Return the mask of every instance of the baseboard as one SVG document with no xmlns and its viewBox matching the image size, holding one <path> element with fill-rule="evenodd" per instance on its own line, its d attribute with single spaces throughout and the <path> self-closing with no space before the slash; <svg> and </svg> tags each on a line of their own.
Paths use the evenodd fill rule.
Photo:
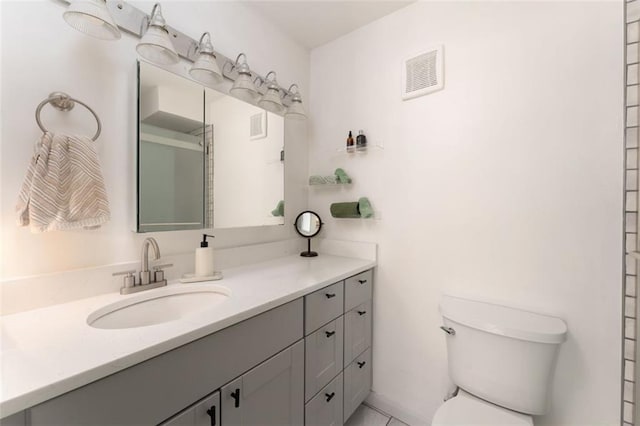
<svg viewBox="0 0 640 426">
<path fill-rule="evenodd" d="M 430 422 L 424 419 L 418 414 L 400 405 L 384 396 L 372 391 L 366 399 L 365 403 L 375 409 L 385 413 L 411 426 L 430 426 Z"/>
</svg>

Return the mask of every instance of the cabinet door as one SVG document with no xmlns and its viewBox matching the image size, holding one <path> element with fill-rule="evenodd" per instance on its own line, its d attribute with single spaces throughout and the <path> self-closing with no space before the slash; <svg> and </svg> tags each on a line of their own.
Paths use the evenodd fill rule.
<svg viewBox="0 0 640 426">
<path fill-rule="evenodd" d="M 305 426 L 343 426 L 343 376 L 341 372 L 339 375 L 324 388 L 313 398 L 306 404 L 305 413 Z"/>
<path fill-rule="evenodd" d="M 0 425 L 5 426 L 25 426 L 26 424 L 26 418 L 25 411 L 21 411 L 13 415 L 0 419 Z"/>
<path fill-rule="evenodd" d="M 201 401 L 195 404 L 194 409 L 194 426 L 216 426 L 220 425 L 220 392 L 215 392 L 215 393 L 205 398 Z"/>
<path fill-rule="evenodd" d="M 304 402 L 303 398 L 304 378 L 304 346 L 302 340 L 259 365 L 235 380 L 221 388 L 221 421 L 223 426 L 238 425 L 303 425 Z"/>
<path fill-rule="evenodd" d="M 344 317 L 345 327 L 344 352 L 344 365 L 350 364 L 355 357 L 359 355 L 371 346 L 371 299 L 346 313 Z"/>
<path fill-rule="evenodd" d="M 354 360 L 344 371 L 344 421 L 346 421 L 356 409 L 365 399 L 369 394 L 371 386 L 371 359 L 370 348 Z"/>
<path fill-rule="evenodd" d="M 215 392 L 164 422 L 159 426 L 218 426 L 220 423 L 220 392 Z"/>
<path fill-rule="evenodd" d="M 343 368 L 343 316 L 327 324 L 312 334 L 305 337 L 305 401 L 309 400 L 319 391 L 331 381 Z"/>
</svg>

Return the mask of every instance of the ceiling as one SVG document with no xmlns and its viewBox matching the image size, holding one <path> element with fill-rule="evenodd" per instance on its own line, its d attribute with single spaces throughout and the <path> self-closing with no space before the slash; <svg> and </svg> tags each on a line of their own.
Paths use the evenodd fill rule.
<svg viewBox="0 0 640 426">
<path fill-rule="evenodd" d="M 363 0 L 338 1 L 326 0 L 314 0 L 310 1 L 290 0 L 277 1 L 266 0 L 262 1 L 249 1 L 245 3 L 257 10 L 266 18 L 282 29 L 284 33 L 308 49 L 313 49 L 393 12 L 415 1 L 397 0 L 383 0 L 379 1 Z"/>
</svg>

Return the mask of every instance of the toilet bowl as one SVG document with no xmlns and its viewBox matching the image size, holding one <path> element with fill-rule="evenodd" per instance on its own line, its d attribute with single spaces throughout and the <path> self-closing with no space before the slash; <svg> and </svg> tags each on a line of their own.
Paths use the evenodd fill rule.
<svg viewBox="0 0 640 426">
<path fill-rule="evenodd" d="M 566 340 L 567 326 L 561 319 L 500 305 L 449 296 L 444 296 L 439 307 L 444 321 L 440 328 L 446 333 L 448 371 L 450 379 L 460 390 L 457 396 L 446 401 L 436 412 L 432 422 L 432 426 L 495 426 L 510 425 L 517 426 L 534 425 L 532 415 L 542 415 L 549 411 L 550 389 L 560 345 Z"/>
<path fill-rule="evenodd" d="M 437 410 L 432 422 L 432 426 L 533 426 L 533 420 L 531 416 L 520 413 L 500 407 L 476 397 L 460 389 L 457 396 L 448 400 Z"/>
</svg>

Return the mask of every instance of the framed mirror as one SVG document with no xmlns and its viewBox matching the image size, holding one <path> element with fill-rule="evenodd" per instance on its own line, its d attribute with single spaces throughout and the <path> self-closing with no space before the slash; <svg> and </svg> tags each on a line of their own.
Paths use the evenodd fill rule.
<svg viewBox="0 0 640 426">
<path fill-rule="evenodd" d="M 307 238 L 308 245 L 307 250 L 300 253 L 301 256 L 306 257 L 313 257 L 318 256 L 318 252 L 311 251 L 311 238 L 315 237 L 320 231 L 322 227 L 322 222 L 318 214 L 312 211 L 304 211 L 297 216 L 294 225 L 297 233 L 303 237 Z"/>
<path fill-rule="evenodd" d="M 144 62 L 138 62 L 137 220 L 136 232 L 144 232 L 212 228 L 227 228 L 284 225 L 284 118 L 231 96 L 223 91 L 206 88 L 191 79 Z"/>
</svg>

